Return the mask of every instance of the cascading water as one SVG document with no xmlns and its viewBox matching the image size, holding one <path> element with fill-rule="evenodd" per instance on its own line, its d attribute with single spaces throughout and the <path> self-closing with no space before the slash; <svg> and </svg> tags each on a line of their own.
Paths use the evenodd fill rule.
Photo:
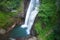
<svg viewBox="0 0 60 40">
<path fill-rule="evenodd" d="M 38 13 L 39 1 L 40 0 L 31 0 L 26 14 L 25 23 L 20 27 L 25 28 L 27 28 L 26 32 L 27 30 L 27 34 L 30 34 L 30 31 L 34 22 L 35 18 Z"/>
<path fill-rule="evenodd" d="M 40 2 L 39 4 L 39 0 L 31 0 L 29 6 L 27 10 L 26 16 L 24 24 L 20 26 L 21 25 L 19 25 L 12 30 L 10 31 L 9 35 L 12 39 L 13 38 L 25 37 L 29 35 L 30 35 L 30 31 L 34 22 L 35 18 L 38 13 L 38 9 Z"/>
</svg>

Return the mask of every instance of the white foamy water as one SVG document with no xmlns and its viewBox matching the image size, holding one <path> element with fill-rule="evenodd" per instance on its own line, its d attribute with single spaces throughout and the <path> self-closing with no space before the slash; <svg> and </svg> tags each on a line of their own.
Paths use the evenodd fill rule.
<svg viewBox="0 0 60 40">
<path fill-rule="evenodd" d="M 39 8 L 38 10 L 39 6 L 39 0 L 31 0 L 29 6 L 27 10 L 25 21 L 23 25 L 20 26 L 23 28 L 27 28 L 26 32 L 27 30 L 27 34 L 30 34 L 30 31 L 34 22 L 35 18 L 38 13 Z"/>
</svg>

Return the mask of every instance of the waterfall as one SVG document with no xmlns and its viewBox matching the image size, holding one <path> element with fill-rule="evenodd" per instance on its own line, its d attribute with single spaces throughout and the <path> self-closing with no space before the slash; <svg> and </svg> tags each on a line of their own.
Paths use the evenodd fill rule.
<svg viewBox="0 0 60 40">
<path fill-rule="evenodd" d="M 23 25 L 20 26 L 23 28 L 27 28 L 27 30 L 26 30 L 28 35 L 29 33 L 30 35 L 30 31 L 34 22 L 35 18 L 38 13 L 39 4 L 39 0 L 31 0 L 29 6 L 27 10 L 25 21 Z"/>
</svg>

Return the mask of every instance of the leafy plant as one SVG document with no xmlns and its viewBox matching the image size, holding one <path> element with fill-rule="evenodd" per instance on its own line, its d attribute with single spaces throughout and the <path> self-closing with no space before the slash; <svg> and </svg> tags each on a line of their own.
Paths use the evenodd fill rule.
<svg viewBox="0 0 60 40">
<path fill-rule="evenodd" d="M 11 26 L 16 22 L 16 20 L 18 20 L 18 18 L 15 18 L 16 15 L 18 15 L 18 13 L 20 13 L 23 12 L 23 6 L 20 6 L 23 5 L 22 3 L 23 3 L 23 0 L 0 0 L 0 28 L 3 28 L 6 29 Z M 16 12 L 10 12 L 11 10 L 17 10 Z M 20 18 L 19 19 L 20 19 Z"/>
<path fill-rule="evenodd" d="M 7 11 L 16 10 L 20 5 L 21 0 L 0 0 L 0 10 L 5 11 Z"/>
<path fill-rule="evenodd" d="M 53 31 L 54 26 L 56 25 L 56 22 L 57 22 L 57 13 L 56 13 L 57 11 L 56 11 L 57 7 L 56 7 L 56 0 L 41 0 L 41 4 L 39 8 L 39 14 L 37 15 L 37 22 L 35 23 L 35 28 L 38 34 L 39 33 L 39 37 L 41 37 L 42 38 L 42 40 L 47 40 L 47 39 L 53 40 L 54 39 L 54 37 L 53 38 L 50 38 L 50 36 L 52 37 L 52 36 L 54 36 L 54 34 L 52 35 L 49 34 L 48 37 L 47 36 L 45 36 L 47 33 L 50 32 L 51 29 Z M 48 37 L 49 37 L 49 38 Z"/>
</svg>

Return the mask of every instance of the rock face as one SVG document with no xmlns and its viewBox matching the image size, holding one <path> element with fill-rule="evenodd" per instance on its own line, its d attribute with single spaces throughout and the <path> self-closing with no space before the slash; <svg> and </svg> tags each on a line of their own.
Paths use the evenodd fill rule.
<svg viewBox="0 0 60 40">
<path fill-rule="evenodd" d="M 3 35 L 6 33 L 6 30 L 1 28 L 0 29 L 0 40 L 9 40 L 7 36 Z"/>
<path fill-rule="evenodd" d="M 29 6 L 30 0 L 24 0 L 24 13 L 26 14 L 28 6 Z"/>
</svg>

